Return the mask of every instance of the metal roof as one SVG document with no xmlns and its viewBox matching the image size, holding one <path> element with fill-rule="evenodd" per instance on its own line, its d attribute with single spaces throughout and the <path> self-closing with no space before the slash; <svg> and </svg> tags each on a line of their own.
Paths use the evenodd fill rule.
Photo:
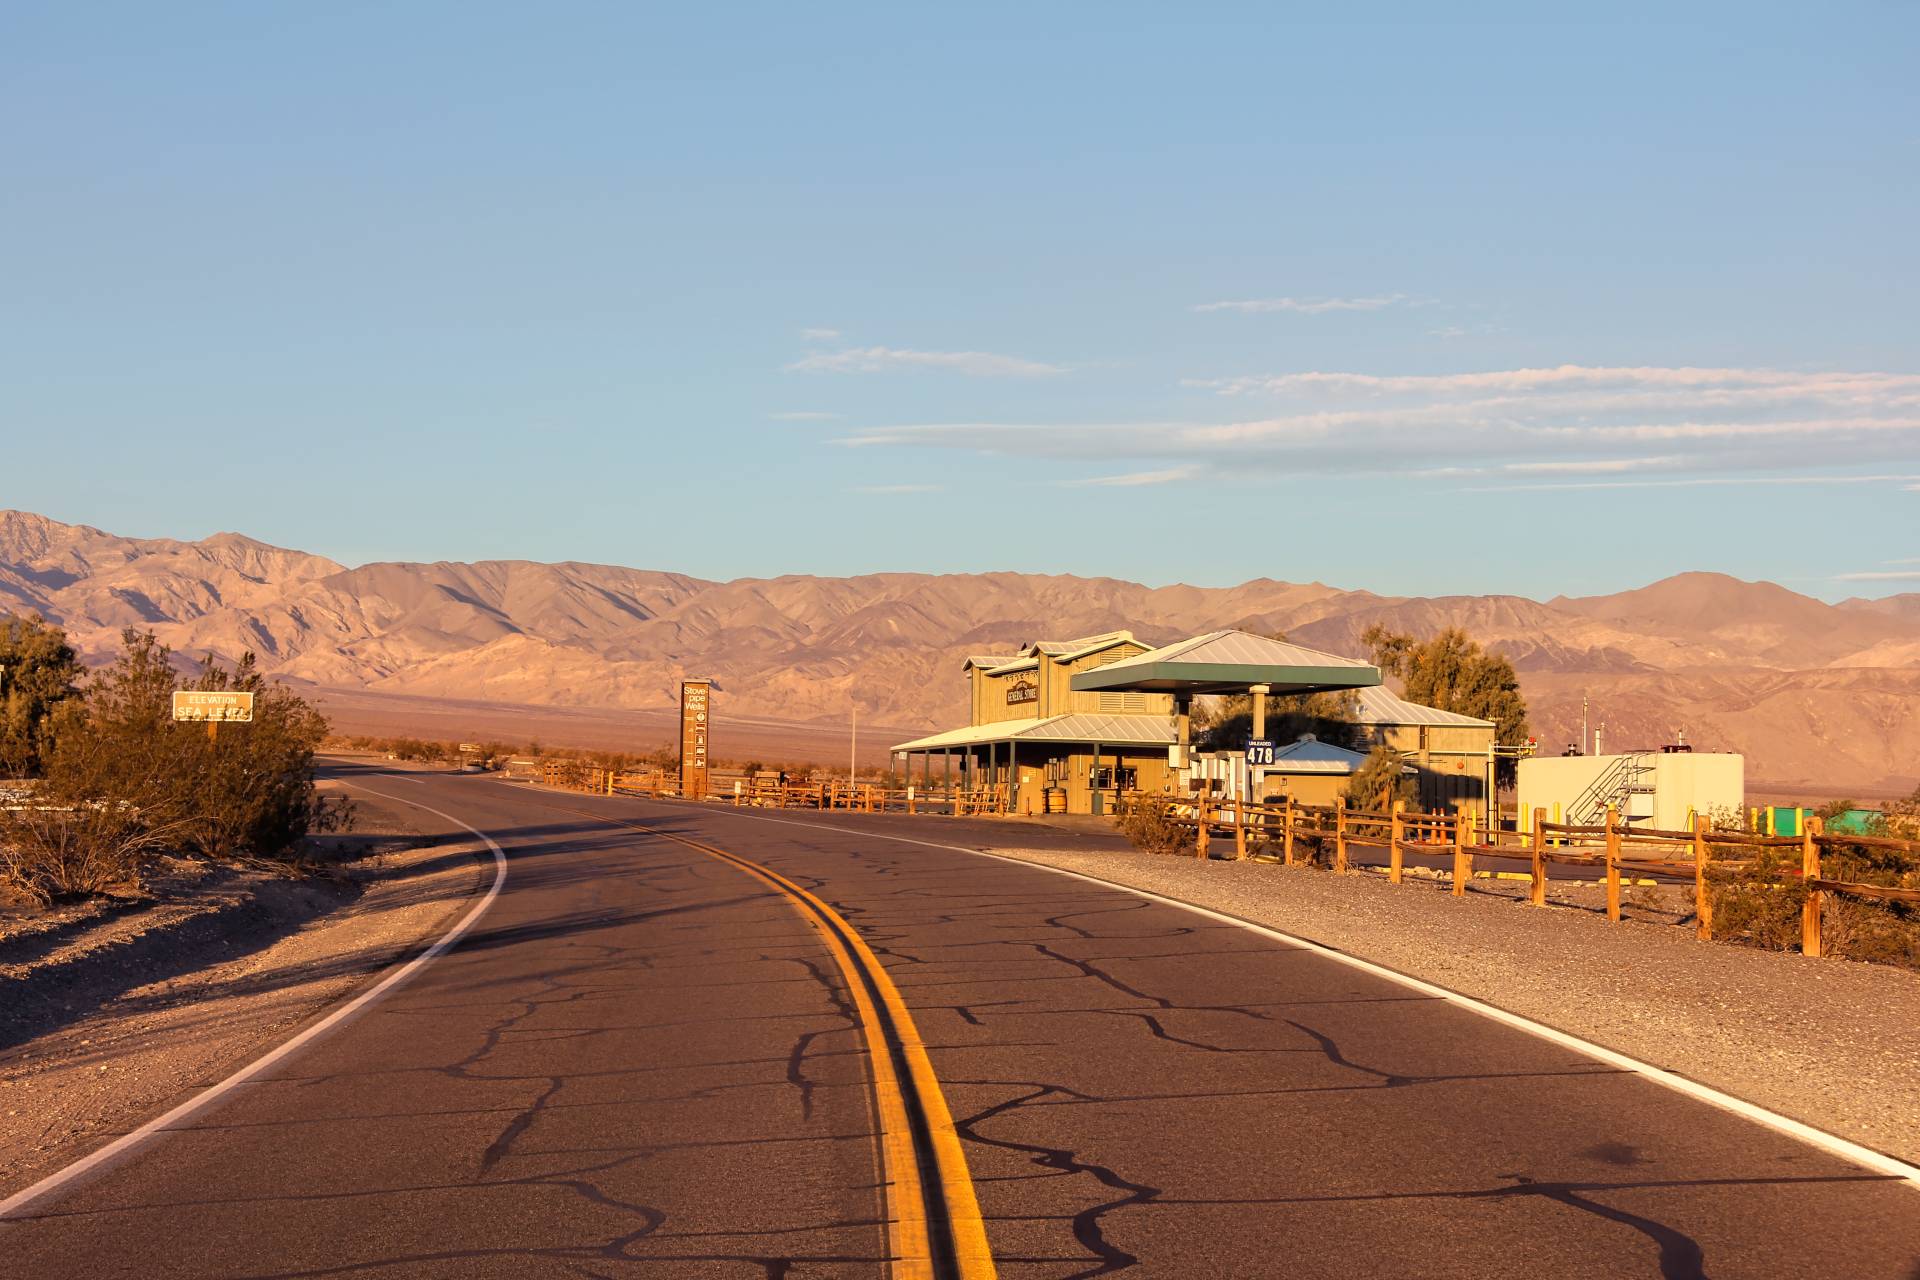
<svg viewBox="0 0 1920 1280">
<path fill-rule="evenodd" d="M 1018 660 L 1018 655 L 997 656 L 993 655 L 968 655 L 963 664 L 963 670 L 968 667 L 990 668 L 1003 665 Z"/>
<path fill-rule="evenodd" d="M 991 675 L 1009 674 L 1015 672 L 1025 670 L 1036 670 L 1038 665 L 1038 659 L 1034 657 L 1009 659 L 998 665 L 987 669 L 986 674 Z"/>
<path fill-rule="evenodd" d="M 1170 745 L 1177 741 L 1177 724 L 1167 716 L 1088 713 L 1071 713 L 1044 718 L 1024 718 L 964 727 L 892 746 L 892 752 L 937 750 L 1011 741 L 1114 745 Z"/>
<path fill-rule="evenodd" d="M 1121 643 L 1138 643 L 1131 631 L 1117 630 L 1109 632 L 1062 641 L 1037 641 L 1027 647 L 1029 652 L 1044 653 L 1057 660 L 1066 661 Z"/>
<path fill-rule="evenodd" d="M 1355 721 L 1367 724 L 1446 726 L 1494 728 L 1493 721 L 1413 703 L 1399 697 L 1383 685 L 1356 690 Z"/>
<path fill-rule="evenodd" d="M 1306 734 L 1293 743 L 1276 749 L 1270 771 L 1283 773 L 1351 775 L 1365 762 L 1366 754 L 1318 740 L 1314 735 Z"/>
<path fill-rule="evenodd" d="M 1245 692 L 1250 685 L 1266 683 L 1275 694 L 1375 686 L 1381 682 L 1380 670 L 1366 662 L 1310 649 L 1231 628 L 1200 635 L 1073 675 L 1069 684 L 1075 691 L 1122 690 L 1192 693 Z"/>
</svg>

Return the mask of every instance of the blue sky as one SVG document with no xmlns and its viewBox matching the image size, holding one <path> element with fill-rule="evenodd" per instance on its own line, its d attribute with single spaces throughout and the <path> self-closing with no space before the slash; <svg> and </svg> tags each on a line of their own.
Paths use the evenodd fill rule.
<svg viewBox="0 0 1920 1280">
<path fill-rule="evenodd" d="M 225 528 L 344 559 L 582 559 L 728 576 L 1017 569 L 1217 584 L 1264 576 L 1400 593 L 1609 591 L 1691 568 L 1770 578 L 1824 597 L 1920 589 L 1920 53 L 1915 5 L 1644 8 L 1633 21 L 1535 23 L 1524 8 L 1449 8 L 1449 21 L 1331 24 L 1274 6 L 459 5 L 11 5 L 0 11 L 0 503 L 137 535 L 201 536 Z"/>
</svg>

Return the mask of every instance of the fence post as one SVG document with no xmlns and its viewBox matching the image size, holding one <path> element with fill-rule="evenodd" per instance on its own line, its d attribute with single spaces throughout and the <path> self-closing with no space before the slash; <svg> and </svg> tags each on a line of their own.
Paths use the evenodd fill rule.
<svg viewBox="0 0 1920 1280">
<path fill-rule="evenodd" d="M 1397 884 L 1402 883 L 1404 854 L 1403 841 L 1405 826 L 1404 812 L 1405 800 L 1393 800 L 1391 808 L 1389 836 L 1390 855 L 1389 864 L 1389 878 L 1391 883 Z"/>
<path fill-rule="evenodd" d="M 1471 876 L 1471 856 L 1468 851 L 1471 832 L 1471 811 L 1463 800 L 1456 809 L 1454 828 L 1454 854 L 1452 884 L 1452 895 L 1458 897 L 1465 896 L 1466 882 Z"/>
<path fill-rule="evenodd" d="M 1335 845 L 1334 868 L 1335 873 L 1345 873 L 1347 869 L 1347 860 L 1346 810 L 1344 797 L 1335 797 Z"/>
<path fill-rule="evenodd" d="M 1818 837 L 1823 827 L 1823 821 L 1817 817 L 1808 817 L 1801 811 L 1800 823 L 1803 848 L 1803 874 L 1806 890 L 1802 919 L 1802 950 L 1804 955 L 1815 957 L 1822 955 L 1821 934 L 1821 921 L 1824 892 L 1813 883 L 1821 877 L 1821 859 Z"/>
<path fill-rule="evenodd" d="M 1621 888 L 1619 861 L 1620 843 L 1617 809 L 1612 805 L 1606 809 L 1605 826 L 1606 900 L 1608 920 L 1618 922 L 1621 918 L 1620 902 Z"/>
<path fill-rule="evenodd" d="M 1546 886 L 1545 834 L 1544 827 L 1546 810 L 1542 807 L 1535 807 L 1532 812 L 1530 904 L 1536 906 L 1546 906 Z"/>
<path fill-rule="evenodd" d="M 605 794 L 612 796 L 615 792 L 615 777 L 613 769 L 609 768 L 606 772 L 605 777 Z"/>
<path fill-rule="evenodd" d="M 1234 816 L 1236 860 L 1245 860 L 1247 856 L 1246 820 L 1245 801 L 1243 797 L 1236 797 L 1234 804 Z"/>
<path fill-rule="evenodd" d="M 1207 859 L 1209 843 L 1208 816 L 1208 801 L 1207 792 L 1198 793 L 1196 816 L 1196 845 L 1197 857 L 1202 860 Z"/>
<path fill-rule="evenodd" d="M 1283 857 L 1285 866 L 1293 866 L 1295 861 L 1294 838 L 1294 827 L 1295 821 L 1294 804 L 1289 794 L 1285 800 L 1285 806 L 1283 814 Z"/>
<path fill-rule="evenodd" d="M 1702 940 L 1710 940 L 1712 936 L 1712 903 L 1707 871 L 1710 858 L 1710 844 L 1706 837 L 1708 820 L 1695 812 L 1692 819 L 1697 929 L 1697 937 Z"/>
</svg>

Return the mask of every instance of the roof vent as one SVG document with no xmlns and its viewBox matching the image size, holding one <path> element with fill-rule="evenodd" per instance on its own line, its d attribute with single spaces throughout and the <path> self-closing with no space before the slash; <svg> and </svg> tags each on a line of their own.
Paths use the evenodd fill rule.
<svg viewBox="0 0 1920 1280">
<path fill-rule="evenodd" d="M 1304 743 L 1317 741 L 1317 735 L 1313 733 L 1309 732 L 1300 735 L 1297 741 Z"/>
</svg>

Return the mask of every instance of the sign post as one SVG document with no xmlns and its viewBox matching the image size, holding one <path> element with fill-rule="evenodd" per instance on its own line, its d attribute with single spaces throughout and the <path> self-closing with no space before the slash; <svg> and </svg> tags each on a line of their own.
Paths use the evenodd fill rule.
<svg viewBox="0 0 1920 1280">
<path fill-rule="evenodd" d="M 1249 741 L 1246 753 L 1248 799 L 1256 803 L 1260 803 L 1264 787 L 1264 768 L 1274 764 L 1276 747 L 1273 740 L 1256 737 Z"/>
<path fill-rule="evenodd" d="M 220 723 L 249 723 L 253 720 L 254 694 L 250 692 L 178 690 L 172 693 L 172 719 L 177 722 L 197 722 L 206 724 L 210 742 L 216 739 Z"/>
<path fill-rule="evenodd" d="M 683 798 L 704 799 L 707 790 L 709 763 L 710 696 L 712 685 L 711 680 L 689 680 L 681 683 L 680 787 Z"/>
</svg>

